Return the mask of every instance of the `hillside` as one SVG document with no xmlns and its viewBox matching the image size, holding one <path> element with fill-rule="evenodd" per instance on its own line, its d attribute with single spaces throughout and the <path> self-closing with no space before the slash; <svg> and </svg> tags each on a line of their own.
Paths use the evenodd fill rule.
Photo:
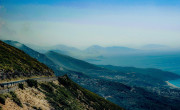
<svg viewBox="0 0 180 110">
<path fill-rule="evenodd" d="M 54 75 L 53 71 L 50 69 L 45 65 L 39 62 L 35 59 L 31 57 L 22 51 L 7 44 L 1 41 L 0 42 L 0 78 L 1 80 L 10 79 L 18 78 L 23 77 L 41 76 L 45 75 L 46 76 L 50 76 Z"/>
<path fill-rule="evenodd" d="M 49 59 L 44 55 L 40 53 L 33 50 L 25 45 L 20 43 L 16 41 L 6 40 L 7 41 L 3 41 L 6 43 L 23 51 L 30 56 L 36 59 L 42 63 L 49 65 L 51 68 L 51 66 L 55 66 L 55 64 Z"/>
<path fill-rule="evenodd" d="M 50 59 L 58 65 L 65 68 L 76 71 L 87 72 L 91 70 L 104 70 L 100 67 L 98 67 L 94 65 L 81 60 L 79 60 L 75 58 L 73 58 L 69 56 L 60 54 L 61 53 L 57 53 L 53 51 L 50 51 L 45 54 L 45 55 L 49 57 Z"/>
<path fill-rule="evenodd" d="M 159 88 L 157 87 L 151 89 L 156 90 L 159 92 L 151 91 L 150 91 L 144 88 L 135 86 L 129 86 L 128 84 L 124 83 L 120 83 L 116 81 L 111 81 L 109 80 L 96 78 L 87 76 L 82 73 L 78 72 L 74 73 L 76 72 L 68 74 L 68 75 L 71 79 L 83 87 L 97 94 L 114 103 L 128 110 L 179 110 L 180 104 L 179 106 L 180 101 L 179 96 L 180 98 L 180 90 L 178 89 L 174 89 Z"/>
<path fill-rule="evenodd" d="M 112 70 L 121 72 L 126 73 L 140 74 L 152 77 L 153 78 L 159 79 L 165 81 L 171 80 L 180 79 L 180 75 L 170 72 L 166 71 L 163 71 L 159 69 L 148 68 L 144 68 L 128 67 L 114 66 L 112 65 L 103 65 L 99 66 L 101 67 Z"/>
<path fill-rule="evenodd" d="M 136 86 L 146 88 L 162 87 L 162 86 L 167 87 L 167 85 L 164 81 L 176 79 L 180 78 L 180 76 L 173 73 L 164 71 L 157 69 L 145 69 L 137 68 L 125 67 L 107 66 L 101 66 L 99 67 L 95 65 L 88 63 L 84 61 L 80 60 L 64 55 L 51 51 L 45 54 L 58 65 L 73 71 L 82 72 L 87 75 L 97 77 L 95 78 L 100 78 L 107 79 L 113 81 L 117 81 L 123 83 L 128 84 L 132 86 Z"/>
<path fill-rule="evenodd" d="M 26 85 L 24 85 L 24 89 L 18 89 L 14 92 L 8 93 L 1 95 L 0 94 L 0 98 L 1 98 L 5 99 L 4 105 L 1 100 L 0 103 L 0 107 L 1 107 L 5 110 L 15 109 L 18 110 L 69 110 L 122 110 L 124 109 L 114 104 L 95 94 L 81 87 L 72 81 L 65 75 L 60 77 L 56 80 L 51 82 L 44 82 L 38 83 L 38 84 L 37 88 L 33 87 L 29 87 Z M 15 100 L 12 99 L 17 99 Z"/>
<path fill-rule="evenodd" d="M 169 110 L 170 109 L 176 109 L 179 107 L 178 104 L 180 101 L 177 97 L 180 96 L 179 90 L 174 89 L 170 89 L 168 85 L 166 84 L 164 80 L 160 80 L 159 78 L 169 78 L 170 79 L 174 77 L 170 72 L 160 71 L 155 71 L 156 69 L 149 71 L 149 69 L 144 69 L 143 71 L 132 69 L 128 67 L 122 67 L 122 71 L 116 70 L 112 68 L 100 67 L 97 66 L 75 58 L 60 54 L 56 52 L 51 51 L 46 54 L 47 58 L 53 62 L 59 67 L 63 67 L 63 69 L 68 68 L 66 72 L 70 78 L 81 86 L 101 96 L 126 109 L 132 110 L 136 109 L 140 110 L 159 109 Z M 75 103 L 75 99 L 69 98 L 67 102 L 73 102 L 69 105 L 65 102 L 60 102 L 66 105 L 65 108 L 71 107 L 75 107 L 80 106 L 80 109 L 85 103 Z M 58 102 L 56 98 L 58 94 L 46 93 L 46 97 L 51 99 L 52 103 Z M 76 88 L 74 91 L 74 86 L 69 83 L 65 87 L 69 87 L 71 92 L 71 93 L 75 94 Z M 33 56 L 28 48 L 24 48 L 24 51 Z M 152 74 L 158 77 L 152 77 L 144 73 Z M 55 107 L 59 105 L 59 103 L 54 104 L 49 107 Z M 162 74 L 170 75 L 167 77 Z M 69 80 L 66 75 L 65 79 Z M 58 92 L 64 94 L 64 92 Z M 65 93 L 69 93 L 67 90 Z M 50 83 L 48 85 L 52 86 Z M 19 46 L 19 48 L 21 47 L 23 46 Z M 33 51 L 35 50 L 30 49 Z M 86 106 L 87 108 L 87 101 Z M 82 99 L 85 100 L 87 99 Z"/>
<path fill-rule="evenodd" d="M 21 43 L 16 41 L 9 40 L 5 40 L 4 42 L 23 51 L 30 56 L 36 59 L 40 62 L 46 65 L 54 71 L 56 75 L 59 74 L 57 75 L 62 75 L 64 74 L 62 70 L 59 69 L 61 68 L 57 65 L 47 57 L 47 56 L 36 51 Z"/>
</svg>

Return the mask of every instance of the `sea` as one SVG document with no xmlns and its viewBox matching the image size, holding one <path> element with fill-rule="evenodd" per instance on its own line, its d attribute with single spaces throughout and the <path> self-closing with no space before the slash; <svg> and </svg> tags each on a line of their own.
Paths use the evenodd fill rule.
<svg viewBox="0 0 180 110">
<path fill-rule="evenodd" d="M 167 55 L 151 56 L 152 55 L 146 56 L 134 56 L 122 56 L 104 57 L 104 58 L 100 60 L 95 60 L 89 61 L 87 62 L 93 63 L 99 65 L 110 65 L 119 66 L 130 67 L 147 68 L 155 68 L 160 69 L 166 71 L 172 72 L 177 74 L 180 75 L 180 56 L 179 54 L 177 55 Z M 178 87 L 180 87 L 180 79 L 176 80 L 174 80 L 168 81 L 172 84 Z"/>
<path fill-rule="evenodd" d="M 178 87 L 180 87 L 180 79 L 176 79 L 178 80 L 172 80 L 168 82 Z"/>
<path fill-rule="evenodd" d="M 155 56 L 137 56 L 133 55 L 135 56 L 120 56 L 106 57 L 102 58 L 104 59 L 98 60 L 88 60 L 88 62 L 99 65 L 109 65 L 120 66 L 129 67 L 146 68 L 153 68 L 160 69 L 166 71 L 172 72 L 180 75 L 180 55 L 169 55 Z"/>
</svg>

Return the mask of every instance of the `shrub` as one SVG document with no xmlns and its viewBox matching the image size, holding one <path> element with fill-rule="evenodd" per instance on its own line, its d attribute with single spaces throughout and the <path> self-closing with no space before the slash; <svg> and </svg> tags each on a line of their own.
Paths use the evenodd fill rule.
<svg viewBox="0 0 180 110">
<path fill-rule="evenodd" d="M 6 98 L 12 98 L 12 97 L 10 93 L 6 93 L 2 95 Z"/>
<path fill-rule="evenodd" d="M 38 108 L 34 106 L 32 108 L 36 110 L 42 110 L 40 107 Z"/>
<path fill-rule="evenodd" d="M 6 97 L 5 99 L 4 95 L 0 94 L 0 102 L 1 104 L 5 104 L 5 103 Z"/>
<path fill-rule="evenodd" d="M 24 89 L 24 84 L 21 84 L 21 83 L 17 86 L 21 89 Z"/>
<path fill-rule="evenodd" d="M 0 110 L 2 110 L 2 107 L 0 105 Z"/>
<path fill-rule="evenodd" d="M 11 91 L 10 93 L 12 97 L 12 99 L 15 103 L 21 107 L 22 107 L 22 103 L 21 102 L 15 93 Z"/>
<path fill-rule="evenodd" d="M 49 93 L 53 92 L 53 89 L 50 85 L 44 84 L 42 82 L 41 87 L 41 88 L 47 92 L 49 92 Z"/>
<path fill-rule="evenodd" d="M 30 79 L 26 80 L 26 81 L 29 87 L 33 87 L 37 88 L 38 86 L 38 82 L 37 81 L 32 79 Z"/>
</svg>

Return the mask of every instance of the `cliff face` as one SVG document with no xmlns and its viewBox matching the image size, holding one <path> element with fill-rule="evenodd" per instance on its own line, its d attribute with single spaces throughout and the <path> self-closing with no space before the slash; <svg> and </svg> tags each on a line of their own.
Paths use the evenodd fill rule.
<svg viewBox="0 0 180 110">
<path fill-rule="evenodd" d="M 0 42 L 0 80 L 12 79 L 24 77 L 41 76 L 50 76 L 54 75 L 53 71 L 50 69 L 45 65 L 39 62 L 35 59 L 31 57 L 22 51 L 5 43 L 1 41 Z"/>
</svg>

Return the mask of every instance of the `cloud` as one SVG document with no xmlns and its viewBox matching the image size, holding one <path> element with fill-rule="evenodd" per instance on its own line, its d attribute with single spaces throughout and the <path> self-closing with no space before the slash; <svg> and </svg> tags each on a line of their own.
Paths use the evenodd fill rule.
<svg viewBox="0 0 180 110">
<path fill-rule="evenodd" d="M 0 39 L 13 39 L 13 36 L 16 35 L 16 32 L 10 28 L 10 24 L 1 18 L 0 19 Z"/>
<path fill-rule="evenodd" d="M 67 6 L 34 4 L 22 5 L 13 4 L 15 5 L 10 5 L 0 6 L 0 37 L 4 39 L 16 40 L 21 42 L 25 42 L 32 43 L 40 45 L 48 45 L 63 44 L 80 47 L 96 44 L 104 46 L 115 45 L 125 45 L 123 46 L 132 45 L 142 45 L 152 43 L 170 45 L 179 45 L 178 41 L 180 40 L 180 31 L 179 33 L 180 25 L 180 16 L 179 14 L 180 8 L 149 6 L 117 6 L 115 5 L 106 7 L 106 5 L 102 6 L 77 7 Z"/>
</svg>

